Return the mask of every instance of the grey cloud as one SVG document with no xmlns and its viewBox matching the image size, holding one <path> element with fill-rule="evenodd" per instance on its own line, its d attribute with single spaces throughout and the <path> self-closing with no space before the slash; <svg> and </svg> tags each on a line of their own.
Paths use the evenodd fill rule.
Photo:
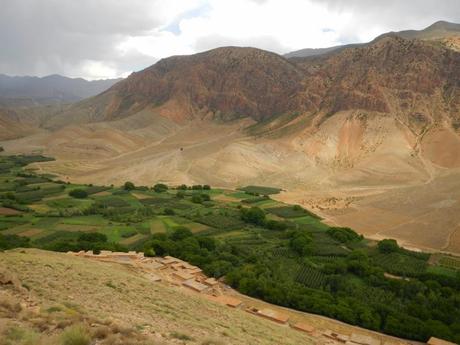
<svg viewBox="0 0 460 345">
<path fill-rule="evenodd" d="M 116 46 L 124 38 L 134 35 L 143 35 L 153 28 L 163 25 L 162 19 L 161 6 L 156 6 L 159 1 L 132 0 L 128 1 L 108 0 L 20 0 L 0 0 L 0 40 L 3 44 L 0 54 L 0 73 L 24 75 L 24 74 L 39 75 L 58 73 L 69 75 L 75 73 L 82 73 L 81 69 L 84 60 L 105 61 L 115 65 L 121 62 L 120 68 L 121 72 L 126 71 L 127 64 L 116 50 Z M 147 61 L 146 57 L 139 54 L 134 60 Z"/>
<path fill-rule="evenodd" d="M 248 46 L 257 47 L 266 50 L 276 52 L 285 52 L 289 51 L 288 47 L 284 46 L 281 42 L 270 36 L 264 36 L 248 37 L 243 40 L 241 39 L 235 39 L 216 34 L 213 34 L 197 39 L 193 47 L 197 52 L 211 49 L 224 46 Z"/>
<path fill-rule="evenodd" d="M 358 38 L 357 33 L 365 33 L 368 29 L 377 28 L 382 32 L 415 29 L 420 30 L 432 24 L 437 21 L 442 20 L 453 22 L 460 22 L 460 4 L 459 0 L 412 0 L 408 1 L 398 0 L 349 0 L 345 1 L 339 0 L 311 0 L 325 6 L 330 10 L 342 13 L 352 13 L 353 17 L 353 24 L 341 31 L 342 43 L 348 43 L 355 42 Z"/>
</svg>

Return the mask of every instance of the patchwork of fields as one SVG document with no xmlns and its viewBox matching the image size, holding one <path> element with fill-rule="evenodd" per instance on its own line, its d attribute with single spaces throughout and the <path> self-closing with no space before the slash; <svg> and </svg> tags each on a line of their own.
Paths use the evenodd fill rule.
<svg viewBox="0 0 460 345">
<path fill-rule="evenodd" d="M 228 283 L 243 293 L 284 306 L 325 315 L 353 324 L 399 336 L 420 340 L 432 335 L 458 340 L 456 331 L 460 324 L 460 259 L 436 253 L 436 261 L 428 254 L 412 252 L 396 246 L 387 250 L 375 241 L 366 240 L 348 228 L 332 228 L 322 222 L 318 216 L 298 206 L 285 204 L 271 199 L 269 195 L 279 193 L 280 189 L 258 186 L 250 186 L 235 190 L 216 189 L 206 186 L 137 186 L 127 183 L 123 186 L 98 186 L 73 184 L 55 180 L 51 176 L 37 175 L 26 166 L 30 163 L 47 159 L 40 156 L 0 156 L 0 248 L 33 247 L 57 251 L 80 250 L 134 250 L 178 256 L 200 267 L 209 275 L 217 277 L 225 276 Z M 432 313 L 433 305 L 449 305 L 444 310 Z M 414 326 L 426 329 L 421 333 Z M 441 290 L 441 285 L 452 290 Z"/>
</svg>

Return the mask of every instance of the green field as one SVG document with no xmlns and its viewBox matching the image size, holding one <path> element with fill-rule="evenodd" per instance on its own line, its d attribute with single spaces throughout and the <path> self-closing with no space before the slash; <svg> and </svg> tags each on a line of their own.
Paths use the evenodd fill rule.
<svg viewBox="0 0 460 345">
<path fill-rule="evenodd" d="M 225 279 L 228 284 L 245 294 L 287 307 L 328 316 L 353 324 L 394 335 L 422 341 L 433 335 L 459 342 L 460 308 L 460 257 L 436 254 L 437 260 L 430 260 L 430 254 L 412 252 L 396 246 L 389 249 L 374 241 L 364 239 L 350 229 L 331 228 L 309 210 L 275 201 L 268 196 L 281 191 L 277 188 L 257 186 L 244 187 L 237 191 L 198 186 L 171 186 L 166 190 L 158 190 L 153 187 L 78 185 L 55 180 L 51 176 L 37 175 L 23 170 L 26 164 L 48 160 L 39 156 L 0 156 L 0 233 L 0 249 L 20 247 L 34 247 L 57 251 L 92 250 L 96 253 L 103 249 L 121 251 L 133 250 L 144 251 L 150 255 L 174 255 L 202 268 L 207 275 Z M 79 189 L 85 192 L 76 197 L 74 192 Z"/>
</svg>

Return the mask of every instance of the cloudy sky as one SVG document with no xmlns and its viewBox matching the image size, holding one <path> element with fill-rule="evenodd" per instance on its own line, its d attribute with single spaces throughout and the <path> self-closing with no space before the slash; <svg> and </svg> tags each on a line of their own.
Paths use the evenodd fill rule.
<svg viewBox="0 0 460 345">
<path fill-rule="evenodd" d="M 74 77 L 96 79 L 123 76 L 151 65 L 159 59 L 172 55 L 193 53 L 225 45 L 252 46 L 281 53 L 308 47 L 324 47 L 346 43 L 367 41 L 384 32 L 408 29 L 421 29 L 440 19 L 460 23 L 460 0 L 264 0 L 0 0 L 0 73 L 12 75 L 34 75 L 41 76 L 56 73 Z"/>
</svg>

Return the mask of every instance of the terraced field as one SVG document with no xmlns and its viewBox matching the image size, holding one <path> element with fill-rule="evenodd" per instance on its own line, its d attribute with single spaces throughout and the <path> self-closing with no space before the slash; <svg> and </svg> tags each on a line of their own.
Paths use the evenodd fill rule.
<svg viewBox="0 0 460 345">
<path fill-rule="evenodd" d="M 245 294 L 283 306 L 324 315 L 347 322 L 394 335 L 423 341 L 435 334 L 448 339 L 457 340 L 455 324 L 460 324 L 460 307 L 455 304 L 460 298 L 460 258 L 440 254 L 440 259 L 430 260 L 430 254 L 412 252 L 396 246 L 389 251 L 379 242 L 365 239 L 347 228 L 331 228 L 313 213 L 299 206 L 286 204 L 272 199 L 267 195 L 279 192 L 277 188 L 254 186 L 243 187 L 239 191 L 199 186 L 135 186 L 128 182 L 121 186 L 101 186 L 66 183 L 25 169 L 30 162 L 47 160 L 40 156 L 0 156 L 0 249 L 31 247 L 55 251 L 104 250 L 126 251 L 131 250 L 145 251 L 146 255 L 171 255 L 180 257 L 203 269 L 207 275 L 226 279 L 227 283 Z M 442 286 L 451 288 L 441 291 Z"/>
</svg>

